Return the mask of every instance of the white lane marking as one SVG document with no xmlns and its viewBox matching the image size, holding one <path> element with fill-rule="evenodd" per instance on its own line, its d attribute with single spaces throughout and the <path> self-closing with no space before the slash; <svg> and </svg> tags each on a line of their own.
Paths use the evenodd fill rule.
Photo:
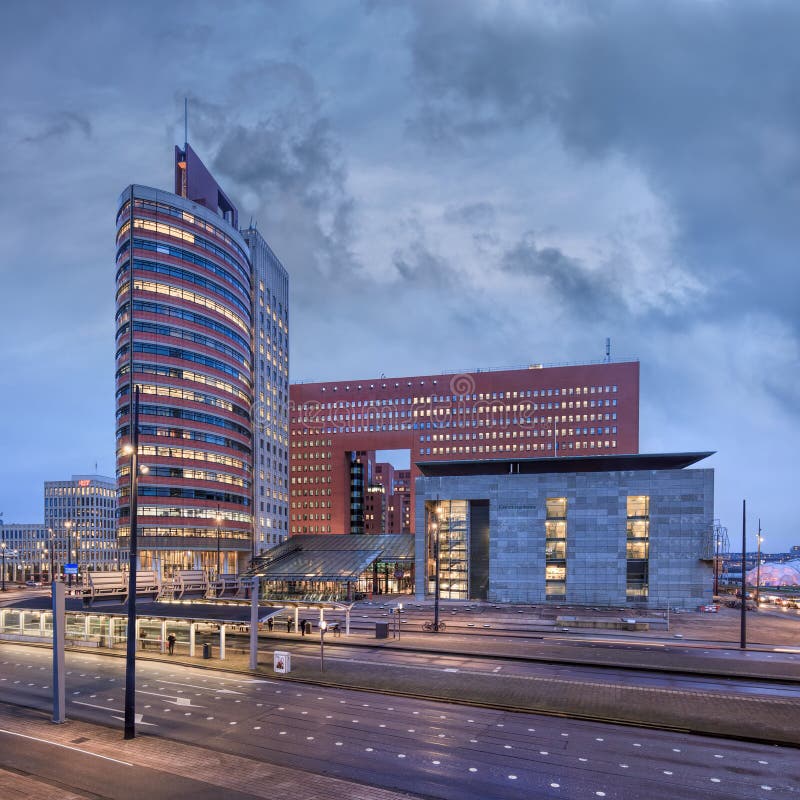
<svg viewBox="0 0 800 800">
<path fill-rule="evenodd" d="M 119 720 L 125 720 L 124 716 L 118 716 L 119 714 L 123 714 L 123 711 L 104 706 L 78 701 L 72 701 L 76 704 L 87 706 L 107 711 L 115 712 L 112 717 Z M 143 722 L 143 714 L 139 713 L 135 713 L 135 724 L 140 725 L 157 726 L 155 723 Z"/>
<path fill-rule="evenodd" d="M 152 695 L 154 696 L 168 698 L 167 702 L 173 703 L 178 706 L 182 706 L 198 708 L 204 708 L 203 706 L 197 705 L 192 703 L 191 698 L 177 697 L 175 696 L 137 690 L 137 693 L 141 694 Z"/>
<path fill-rule="evenodd" d="M 71 746 L 49 740 L 20 733 L 4 729 L 0 729 L 0 733 L 40 742 L 80 753 L 127 766 L 134 767 L 132 763 L 124 761 Z"/>
<path fill-rule="evenodd" d="M 174 681 L 162 680 L 161 683 L 200 689 L 208 690 L 209 686 L 201 686 L 192 684 L 182 683 Z M 228 694 L 243 694 L 237 691 L 223 688 L 215 688 L 213 693 Z"/>
</svg>

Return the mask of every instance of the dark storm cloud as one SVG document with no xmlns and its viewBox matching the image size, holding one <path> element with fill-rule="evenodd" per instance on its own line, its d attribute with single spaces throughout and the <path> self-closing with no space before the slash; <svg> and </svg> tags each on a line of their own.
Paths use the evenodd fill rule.
<svg viewBox="0 0 800 800">
<path fill-rule="evenodd" d="M 553 247 L 538 248 L 533 237 L 529 236 L 519 242 L 504 255 L 501 266 L 506 272 L 528 278 L 556 304 L 567 317 L 589 315 L 597 317 L 607 316 L 613 312 L 625 313 L 625 305 L 619 293 L 620 284 L 615 273 L 609 267 L 594 269 L 588 268 L 579 261 L 564 254 L 560 249 Z"/>
<path fill-rule="evenodd" d="M 445 289 L 454 287 L 458 279 L 458 274 L 446 260 L 432 252 L 424 241 L 418 240 L 412 242 L 403 249 L 395 252 L 393 258 L 393 264 L 401 281 L 414 286 L 424 286 L 430 289 Z"/>
<path fill-rule="evenodd" d="M 336 138 L 319 97 L 315 79 L 299 64 L 284 61 L 259 64 L 233 76 L 227 100 L 215 103 L 201 98 L 191 100 L 194 134 L 214 155 L 210 165 L 234 194 L 255 200 L 255 208 L 240 202 L 243 225 L 251 215 L 286 263 L 290 264 L 294 289 L 304 301 L 322 301 L 333 292 L 345 289 L 359 267 L 351 252 L 353 200 L 346 188 L 346 170 Z M 256 113 L 242 113 L 248 103 Z M 335 284 L 328 283 L 335 274 Z"/>
<path fill-rule="evenodd" d="M 602 159 L 617 155 L 644 170 L 655 190 L 667 199 L 679 227 L 679 249 L 694 273 L 715 285 L 716 299 L 729 314 L 755 305 L 776 311 L 800 330 L 800 272 L 794 268 L 800 237 L 796 220 L 800 189 L 800 85 L 795 78 L 800 72 L 800 4 L 787 2 L 742 3 L 662 3 L 612 2 L 490 9 L 482 4 L 416 4 L 417 21 L 410 39 L 414 79 L 422 94 L 412 130 L 434 143 L 468 143 L 543 121 L 555 127 L 565 145 L 581 158 Z"/>
<path fill-rule="evenodd" d="M 62 111 L 49 114 L 47 118 L 38 124 L 39 130 L 22 138 L 23 142 L 32 144 L 41 143 L 54 139 L 60 139 L 74 132 L 80 133 L 88 139 L 92 136 L 92 124 L 86 115 L 71 111 Z"/>
</svg>

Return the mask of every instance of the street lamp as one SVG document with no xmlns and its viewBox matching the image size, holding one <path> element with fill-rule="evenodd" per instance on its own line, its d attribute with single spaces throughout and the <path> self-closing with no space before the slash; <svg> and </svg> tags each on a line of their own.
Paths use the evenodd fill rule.
<svg viewBox="0 0 800 800">
<path fill-rule="evenodd" d="M 403 607 L 402 603 L 398 603 L 396 608 L 397 620 L 397 638 L 399 642 L 400 636 L 400 621 L 401 623 L 400 615 Z"/>
<path fill-rule="evenodd" d="M 124 715 L 124 740 L 135 738 L 135 697 L 136 619 L 138 540 L 138 479 L 139 475 L 138 452 L 139 428 L 139 404 L 140 388 L 137 384 L 134 389 L 131 434 L 131 443 L 124 448 L 124 453 L 130 455 L 129 555 L 129 574 L 126 655 L 126 669 Z"/>
<path fill-rule="evenodd" d="M 327 628 L 328 624 L 325 620 L 321 620 L 319 624 L 320 632 L 320 643 L 321 671 L 324 672 L 324 638 Z"/>
<path fill-rule="evenodd" d="M 6 591 L 6 545 L 5 541 L 0 542 L 0 553 L 2 553 L 2 574 L 0 580 L 0 591 L 5 592 Z"/>
<path fill-rule="evenodd" d="M 760 517 L 758 523 L 757 546 L 757 566 L 756 570 L 757 574 L 756 579 L 755 600 L 757 608 L 760 601 L 760 581 L 761 559 L 761 544 L 763 540 L 761 533 Z"/>
<path fill-rule="evenodd" d="M 431 524 L 431 531 L 434 536 L 433 544 L 434 548 L 434 567 L 435 571 L 434 598 L 434 620 L 432 628 L 433 632 L 439 632 L 440 628 L 439 617 L 440 585 L 440 539 L 439 522 L 440 512 L 439 497 L 437 496 L 433 520 Z"/>
<path fill-rule="evenodd" d="M 220 576 L 220 537 L 221 533 L 220 528 L 223 519 L 221 514 L 219 505 L 218 504 L 217 513 L 215 517 L 216 527 L 216 569 L 215 579 L 218 581 Z"/>
<path fill-rule="evenodd" d="M 72 553 L 71 544 L 71 530 L 74 523 L 70 520 L 66 520 L 64 524 L 67 535 L 67 547 L 66 562 L 70 564 L 72 563 L 71 558 Z M 68 583 L 71 591 L 72 583 L 72 574 L 70 571 L 68 579 Z M 65 562 L 64 569 L 64 576 L 66 580 L 66 574 L 67 565 Z"/>
</svg>

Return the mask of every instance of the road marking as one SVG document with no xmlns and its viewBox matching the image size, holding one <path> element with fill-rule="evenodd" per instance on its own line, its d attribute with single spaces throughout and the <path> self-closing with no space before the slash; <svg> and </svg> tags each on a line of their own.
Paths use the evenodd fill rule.
<svg viewBox="0 0 800 800">
<path fill-rule="evenodd" d="M 192 703 L 191 698 L 186 698 L 167 695 L 139 690 L 137 690 L 138 693 L 160 697 L 169 698 L 167 701 L 172 703 L 178 706 L 182 706 L 198 708 L 205 708 L 202 706 L 196 705 Z"/>
<path fill-rule="evenodd" d="M 191 684 L 182 683 L 173 681 L 160 681 L 160 683 L 170 684 L 192 688 L 195 688 L 207 690 L 211 687 Z M 214 693 L 227 694 L 243 694 L 234 690 L 227 689 L 221 688 L 223 689 L 216 688 L 218 689 L 213 689 Z"/>
<path fill-rule="evenodd" d="M 74 701 L 75 704 L 86 706 L 113 712 L 117 714 L 123 714 L 122 711 L 104 706 L 78 701 Z M 139 725 L 157 726 L 155 723 L 143 722 L 143 714 L 137 713 L 135 715 L 135 723 Z M 124 721 L 124 716 L 117 716 L 112 714 L 113 718 Z"/>
<path fill-rule="evenodd" d="M 135 766 L 131 763 L 78 748 L 52 741 L 4 729 L 0 729 L 0 733 L 5 733 L 5 734 L 39 742 L 70 750 L 116 763 L 132 767 Z"/>
</svg>

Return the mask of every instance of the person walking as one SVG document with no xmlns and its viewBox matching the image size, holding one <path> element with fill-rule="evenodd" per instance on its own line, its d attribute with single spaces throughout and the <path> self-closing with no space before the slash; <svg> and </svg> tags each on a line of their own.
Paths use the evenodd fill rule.
<svg viewBox="0 0 800 800">
<path fill-rule="evenodd" d="M 301 636 L 305 637 L 306 629 L 306 619 L 301 619 L 300 622 Z"/>
<path fill-rule="evenodd" d="M 268 619 L 267 624 L 269 632 L 273 632 L 274 622 L 274 621 L 272 617 L 271 615 Z"/>
<path fill-rule="evenodd" d="M 287 623 L 286 621 L 287 627 L 287 632 L 291 634 L 292 626 L 292 622 L 291 618 L 287 618 Z"/>
<path fill-rule="evenodd" d="M 147 635 L 145 630 L 141 628 L 140 635 L 141 649 L 144 650 L 146 649 L 146 639 Z"/>
<path fill-rule="evenodd" d="M 170 633 L 167 638 L 169 655 L 174 655 L 174 649 L 176 641 L 176 637 L 175 637 L 174 633 Z"/>
</svg>

